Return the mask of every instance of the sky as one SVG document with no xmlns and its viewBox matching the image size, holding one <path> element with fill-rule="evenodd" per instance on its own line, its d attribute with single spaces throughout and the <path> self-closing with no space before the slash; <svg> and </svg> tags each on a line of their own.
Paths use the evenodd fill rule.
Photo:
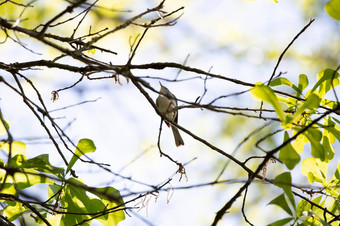
<svg viewBox="0 0 340 226">
<path fill-rule="evenodd" d="M 53 69 L 26 72 L 39 89 L 48 109 L 55 110 L 86 101 L 90 102 L 53 112 L 52 115 L 74 142 L 84 138 L 91 138 L 95 143 L 97 151 L 88 155 L 96 161 L 110 164 L 111 171 L 148 184 L 161 184 L 172 178 L 171 184 L 173 187 L 190 185 L 210 181 L 219 171 L 223 158 L 182 132 L 185 145 L 179 148 L 175 147 L 170 129 L 163 125 L 161 143 L 164 151 L 180 162 L 185 163 L 190 162 L 186 168 L 188 181 L 176 174 L 177 166 L 164 157 L 160 157 L 156 148 L 160 119 L 150 105 L 132 83 L 122 79 L 122 85 L 117 84 L 112 80 L 83 81 L 73 89 L 60 92 L 58 101 L 50 101 L 52 91 L 71 85 L 80 78 L 76 75 Z M 242 0 L 182 1 L 174 0 L 165 2 L 165 10 L 170 11 L 184 6 L 183 14 L 175 26 L 153 29 L 147 34 L 132 63 L 137 64 L 156 62 L 174 62 L 183 63 L 187 57 L 187 65 L 248 82 L 264 82 L 269 79 L 277 58 L 267 59 L 267 54 L 271 52 L 281 53 L 291 40 L 309 21 L 303 15 L 300 7 L 304 1 L 280 1 L 276 4 L 272 1 L 266 0 L 246 1 Z M 198 188 L 187 190 L 178 190 L 160 193 L 156 201 L 152 195 L 147 207 L 135 210 L 139 216 L 156 225 L 207 225 L 211 223 L 215 214 L 239 187 L 238 183 L 219 186 Z M 45 139 L 37 140 L 33 138 L 45 136 L 37 120 L 32 119 L 32 115 L 21 102 L 21 98 L 2 86 L 0 90 L 0 106 L 5 118 L 9 121 L 15 138 L 27 143 L 28 155 L 35 156 L 49 149 L 50 161 L 57 166 L 63 166 L 62 161 Z M 296 82 L 299 74 L 304 73 L 312 80 L 323 67 L 315 64 L 311 59 L 318 46 L 324 44 L 331 35 L 337 34 L 331 21 L 322 11 L 312 25 L 296 42 L 292 47 L 293 53 L 302 56 L 296 60 L 289 57 L 280 64 L 279 71 L 287 72 L 286 76 Z M 179 124 L 230 153 L 244 137 L 244 131 L 241 127 L 236 139 L 220 135 L 225 125 L 227 115 L 214 114 L 196 109 L 184 109 L 179 112 Z M 124 180 L 93 165 L 77 162 L 75 168 L 78 175 L 89 185 L 113 186 L 125 194 L 125 190 L 144 191 L 149 188 L 139 184 Z M 16 44 L 1 45 L 0 61 L 8 63 L 33 60 L 45 57 L 52 59 L 59 54 L 54 51 L 47 50 L 40 44 L 32 43 L 34 50 L 42 52 L 43 56 L 32 54 Z M 108 58 L 99 52 L 94 53 L 95 58 L 121 65 L 127 61 L 129 44 L 126 35 L 116 34 L 100 43 L 119 53 L 117 56 Z M 204 92 L 203 80 L 195 79 L 181 82 L 165 84 L 179 99 L 193 101 Z M 208 92 L 204 100 L 208 102 L 214 97 L 248 89 L 217 80 L 207 80 Z M 196 75 L 171 69 L 162 71 L 150 70 L 133 70 L 134 75 L 173 78 L 185 79 Z M 277 209 L 266 205 L 270 199 L 264 201 L 258 201 L 261 208 L 252 208 L 246 215 L 257 225 L 267 223 L 274 219 L 259 218 L 264 211 L 273 211 L 278 214 Z M 236 208 L 225 216 L 220 225 L 241 225 L 246 224 Z M 136 3 L 131 0 L 127 8 L 135 12 L 140 12 L 155 5 L 157 1 L 140 1 Z M 248 92 L 241 98 L 235 97 L 221 102 L 232 106 L 249 106 L 247 100 L 252 100 Z M 143 225 L 143 221 L 131 214 L 119 226 Z M 227 168 L 225 177 L 235 176 L 234 164 Z M 149 79 L 150 85 L 158 91 L 159 85 L 157 79 Z M 34 98 L 34 92 L 25 84 L 28 95 Z M 150 92 L 151 97 L 155 100 L 158 94 Z M 249 195 L 249 200 L 256 201 L 256 196 Z M 141 207 L 144 203 L 136 202 L 134 207 Z M 24 41 L 31 45 L 31 41 L 25 37 Z M 1 75 L 10 81 L 10 75 Z M 259 186 L 263 189 L 267 189 L 266 185 Z M 39 195 L 39 190 L 31 189 Z M 281 170 L 282 166 L 273 165 Z M 299 176 L 302 182 L 307 181 Z M 235 204 L 240 207 L 241 201 Z M 68 62 L 67 58 L 60 62 Z"/>
</svg>

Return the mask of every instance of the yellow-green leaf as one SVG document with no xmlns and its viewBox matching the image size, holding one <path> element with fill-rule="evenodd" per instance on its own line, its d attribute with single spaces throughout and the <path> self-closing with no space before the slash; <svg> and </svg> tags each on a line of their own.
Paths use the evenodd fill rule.
<svg viewBox="0 0 340 226">
<path fill-rule="evenodd" d="M 75 153 L 72 157 L 71 160 L 68 165 L 66 173 L 72 168 L 75 163 L 83 154 L 93 152 L 96 150 L 96 147 L 94 143 L 91 139 L 84 138 L 79 141 L 76 148 Z"/>
<path fill-rule="evenodd" d="M 13 156 L 19 154 L 24 154 L 28 151 L 26 151 L 26 146 L 23 142 L 19 141 L 15 141 L 11 143 L 11 145 L 9 145 L 9 144 L 4 142 L 0 142 L 0 149 L 4 150 L 8 153 L 11 147 L 11 155 Z"/>
<path fill-rule="evenodd" d="M 287 145 L 280 150 L 279 155 L 279 160 L 283 162 L 287 167 L 288 169 L 292 170 L 300 160 L 300 155 L 296 152 L 290 142 Z M 289 136 L 287 132 L 285 132 L 284 137 L 284 141 L 288 140 L 289 138 Z"/>
<path fill-rule="evenodd" d="M 5 121 L 5 127 L 4 125 L 0 120 L 0 135 L 8 134 L 7 133 L 6 126 L 7 128 L 8 129 L 9 129 L 9 125 L 7 121 Z"/>
<path fill-rule="evenodd" d="M 283 122 L 286 122 L 286 116 L 280 105 L 277 97 L 274 92 L 271 88 L 267 86 L 262 83 L 258 83 L 250 90 L 252 95 L 254 99 L 261 100 L 267 102 L 272 105 L 277 114 L 279 119 Z"/>
<path fill-rule="evenodd" d="M 326 181 L 326 176 L 328 165 L 328 163 L 322 162 L 318 159 L 311 157 L 310 158 L 304 159 L 302 162 L 301 172 L 306 176 L 307 176 L 309 182 L 312 183 L 317 182 L 322 183 Z"/>
<path fill-rule="evenodd" d="M 316 94 L 312 93 L 313 94 L 309 95 L 307 99 L 303 105 L 297 109 L 293 116 L 292 121 L 292 123 L 296 123 L 299 119 L 303 112 L 307 109 L 314 109 L 319 107 L 320 99 Z"/>
<path fill-rule="evenodd" d="M 340 20 L 340 0 L 332 0 L 330 1 L 329 1 L 326 5 L 324 9 L 325 9 L 325 10 L 328 14 L 328 15 L 337 20 Z"/>
<path fill-rule="evenodd" d="M 304 135 L 300 134 L 301 135 L 298 135 L 296 139 L 294 141 L 292 145 L 294 149 L 295 149 L 297 153 L 301 154 L 304 150 L 304 146 L 308 141 L 308 140 Z"/>
<path fill-rule="evenodd" d="M 298 88 L 300 91 L 301 93 L 308 85 L 309 84 L 307 75 L 303 74 L 300 74 L 299 77 L 299 83 Z"/>
</svg>

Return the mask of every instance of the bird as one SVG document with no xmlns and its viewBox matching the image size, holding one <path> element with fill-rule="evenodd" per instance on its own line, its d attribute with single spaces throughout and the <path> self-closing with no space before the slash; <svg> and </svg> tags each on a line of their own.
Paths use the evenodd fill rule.
<svg viewBox="0 0 340 226">
<path fill-rule="evenodd" d="M 174 94 L 173 94 L 164 86 L 160 83 L 160 89 L 158 98 L 156 100 L 156 107 L 157 105 L 159 111 L 167 117 L 170 121 L 171 122 L 165 121 L 165 122 L 168 127 L 171 127 L 174 137 L 175 143 L 177 147 L 178 147 L 185 144 L 179 132 L 178 128 L 171 123 L 172 122 L 178 123 L 178 109 L 177 100 Z"/>
</svg>

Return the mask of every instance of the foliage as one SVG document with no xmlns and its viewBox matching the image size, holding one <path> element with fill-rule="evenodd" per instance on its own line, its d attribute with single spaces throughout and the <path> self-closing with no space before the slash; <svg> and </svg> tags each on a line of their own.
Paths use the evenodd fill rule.
<svg viewBox="0 0 340 226">
<path fill-rule="evenodd" d="M 7 217 L 9 221 L 14 221 L 21 215 L 30 211 L 35 216 L 36 224 L 44 223 L 51 226 L 50 222 L 55 222 L 61 225 L 89 224 L 94 219 L 98 219 L 105 225 L 115 225 L 119 222 L 125 219 L 124 208 L 124 203 L 118 190 L 112 187 L 94 188 L 86 186 L 82 181 L 73 177 L 68 178 L 67 173 L 71 170 L 74 163 L 80 158 L 82 154 L 95 151 L 95 147 L 93 141 L 89 139 L 81 139 L 78 143 L 76 150 L 67 170 L 63 168 L 51 165 L 48 154 L 43 154 L 30 159 L 22 154 L 17 154 L 19 148 L 11 142 L 7 144 L 10 158 L 6 164 L 2 164 L 2 168 L 7 172 L 2 172 L 0 177 L 2 181 L 1 188 L 1 196 L 4 206 L 3 212 Z M 47 201 L 33 205 L 21 200 L 20 197 L 26 188 L 38 185 L 39 184 L 48 184 L 48 197 Z M 0 143 L 2 147 L 7 143 L 2 142 Z M 87 192 L 93 194 L 88 196 Z M 13 156 L 12 157 L 12 153 L 17 153 Z M 52 210 L 55 214 L 51 215 Z"/>
<path fill-rule="evenodd" d="M 255 84 L 216 73 L 174 62 L 159 62 L 135 63 L 135 57 L 147 35 L 161 27 L 175 26 L 182 16 L 183 6 L 166 12 L 166 2 L 162 1 L 157 5 L 128 17 L 120 11 L 113 10 L 94 1 L 77 0 L 73 1 L 63 1 L 58 7 L 35 2 L 5 1 L 0 4 L 8 6 L 7 10 L 0 8 L 0 25 L 4 46 L 11 40 L 40 59 L 12 63 L 0 62 L 0 70 L 5 74 L 0 76 L 0 86 L 22 99 L 22 104 L 39 123 L 39 129 L 43 130 L 51 149 L 34 156 L 26 150 L 27 145 L 24 140 L 16 139 L 10 122 L 0 108 L 0 149 L 6 154 L 0 160 L 0 184 L 1 223 L 9 224 L 32 217 L 37 224 L 56 225 L 90 225 L 95 219 L 104 225 L 116 225 L 125 219 L 125 213 L 137 214 L 133 209 L 146 209 L 152 196 L 157 201 L 159 193 L 166 192 L 168 203 L 174 191 L 201 187 L 218 188 L 228 195 L 228 199 L 215 215 L 211 225 L 217 225 L 228 212 L 237 209 L 248 224 L 254 224 L 245 211 L 250 188 L 265 184 L 280 191 L 268 199 L 270 191 L 264 196 L 253 192 L 257 199 L 279 208 L 283 211 L 271 225 L 337 225 L 340 220 L 340 162 L 336 157 L 335 144 L 340 141 L 340 107 L 337 89 L 340 82 L 339 67 L 324 69 L 316 75 L 316 82 L 305 74 L 296 75 L 298 83 L 276 70 L 292 44 L 313 24 L 313 19 L 296 35 L 280 55 L 268 82 L 260 81 Z M 97 154 L 95 142 L 88 138 L 79 139 L 76 144 L 52 113 L 46 105 L 44 93 L 38 81 L 43 78 L 35 74 L 37 67 L 46 73 L 51 68 L 74 75 L 72 84 L 51 92 L 53 102 L 64 101 L 58 95 L 66 90 L 73 91 L 86 80 L 93 84 L 95 80 L 103 80 L 122 85 L 124 80 L 140 91 L 140 95 L 161 119 L 157 145 L 160 156 L 177 169 L 170 179 L 167 175 L 161 184 L 150 184 L 113 172 L 109 164 L 98 162 L 89 157 Z M 188 182 L 187 166 L 191 161 L 185 163 L 175 158 L 176 154 L 167 154 L 165 145 L 161 142 L 162 122 L 166 117 L 158 109 L 151 95 L 159 95 L 151 83 L 155 80 L 165 82 L 200 82 L 205 90 L 196 98 L 178 98 L 180 105 L 177 110 L 204 111 L 211 115 L 215 113 L 242 118 L 248 135 L 241 134 L 243 139 L 231 153 L 227 144 L 218 148 L 219 142 L 210 141 L 176 121 L 170 123 L 206 149 L 224 165 L 219 171 L 219 176 L 206 183 L 193 184 L 186 186 L 172 187 L 171 181 L 177 173 Z M 78 179 L 76 166 L 80 161 L 87 166 L 94 166 L 102 172 L 107 172 L 130 184 L 123 190 L 119 182 L 112 186 L 87 186 L 86 178 Z M 113 64 L 109 59 L 117 55 L 105 42 L 112 43 L 113 38 L 121 35 L 120 30 L 125 30 L 131 38 L 125 42 L 129 43 L 128 57 L 123 64 Z M 206 98 L 208 81 L 227 82 L 236 87 L 243 87 L 241 92 L 215 95 L 211 101 Z M 249 92 L 253 98 L 246 101 L 247 107 L 231 106 L 223 101 L 232 96 L 238 97 Z M 333 18 L 339 20 L 339 0 L 332 0 L 325 7 L 325 11 Z M 34 51 L 36 42 L 53 51 L 53 60 L 45 55 L 41 56 Z M 244 143 L 251 144 L 253 152 L 247 151 L 245 160 L 234 155 Z M 293 182 L 293 175 L 301 165 L 301 172 L 308 184 L 301 185 Z M 169 68 L 179 71 L 174 80 L 159 76 Z M 240 173 L 230 172 L 231 179 L 222 178 L 230 161 Z M 275 162 L 284 168 L 284 172 L 270 171 L 269 164 Z M 56 153 L 63 166 L 52 164 L 52 151 Z M 248 120 L 255 120 L 256 129 L 249 132 Z M 218 185 L 236 183 L 238 189 L 230 191 L 228 186 L 224 187 Z M 41 197 L 32 196 L 30 189 L 39 189 Z M 226 129 L 241 128 L 240 121 L 235 122 Z M 145 186 L 147 190 L 137 190 L 131 184 Z M 242 208 L 234 204 L 243 195 Z M 119 160 L 125 153 L 125 149 L 118 154 L 113 156 Z M 27 46 L 22 40 L 28 38 L 33 42 Z M 143 163 L 142 170 L 147 170 L 149 163 Z M 220 166 L 213 161 L 212 167 L 216 170 Z M 147 71 L 147 76 L 138 75 L 142 70 Z M 236 129 L 225 135 L 234 136 Z M 332 164 L 337 166 L 335 170 L 329 170 Z M 157 76 L 148 75 L 156 70 Z M 130 97 L 122 96 L 124 101 Z M 264 126 L 257 123 L 265 121 Z M 126 135 L 120 132 L 120 138 Z M 142 31 L 138 36 L 135 31 Z M 26 21 L 24 16 L 32 20 Z"/>
</svg>

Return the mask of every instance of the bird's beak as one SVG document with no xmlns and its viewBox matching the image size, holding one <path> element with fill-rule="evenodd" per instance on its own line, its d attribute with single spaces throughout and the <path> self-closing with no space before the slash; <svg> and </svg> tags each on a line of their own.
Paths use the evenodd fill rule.
<svg viewBox="0 0 340 226">
<path fill-rule="evenodd" d="M 162 88 L 162 85 L 160 81 L 159 83 Z"/>
</svg>

